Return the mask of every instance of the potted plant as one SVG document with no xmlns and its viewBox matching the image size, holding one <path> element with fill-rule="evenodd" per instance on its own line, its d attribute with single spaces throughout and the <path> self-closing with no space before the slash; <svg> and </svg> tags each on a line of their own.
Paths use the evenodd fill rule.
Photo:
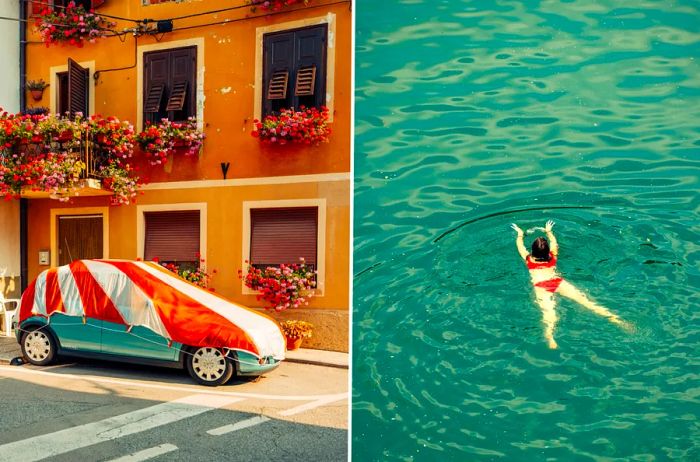
<svg viewBox="0 0 700 462">
<path fill-rule="evenodd" d="M 288 320 L 280 322 L 280 326 L 287 340 L 287 350 L 296 350 L 300 347 L 304 338 L 310 338 L 314 327 L 311 323 L 297 320 Z"/>
<path fill-rule="evenodd" d="M 167 119 L 163 119 L 158 123 L 154 124 L 147 122 L 145 129 L 136 136 L 136 140 L 144 153 L 151 165 L 161 165 L 167 163 L 167 156 L 174 153 L 179 150 L 184 151 L 184 155 L 191 156 L 198 155 L 201 149 L 205 135 L 197 126 L 196 118 L 190 117 L 186 122 L 172 122 Z"/>
<path fill-rule="evenodd" d="M 254 137 L 259 139 L 264 143 L 270 143 L 283 145 L 289 143 L 312 145 L 317 145 L 323 142 L 328 142 L 331 130 L 328 125 L 329 111 L 327 107 L 315 108 L 306 108 L 302 106 L 298 111 L 294 109 L 282 109 L 278 115 L 269 115 L 261 120 L 254 120 L 254 130 L 250 133 Z"/>
<path fill-rule="evenodd" d="M 34 101 L 40 101 L 43 96 L 44 89 L 49 86 L 42 78 L 38 80 L 31 80 L 27 81 L 26 86 L 30 92 Z"/>
</svg>

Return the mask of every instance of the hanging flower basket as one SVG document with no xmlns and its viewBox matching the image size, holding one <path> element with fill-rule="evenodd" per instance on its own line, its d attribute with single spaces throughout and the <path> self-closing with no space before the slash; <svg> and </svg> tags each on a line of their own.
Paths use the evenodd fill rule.
<svg viewBox="0 0 700 462">
<path fill-rule="evenodd" d="M 282 145 L 289 143 L 308 145 L 316 145 L 327 142 L 331 133 L 331 129 L 328 124 L 329 111 L 327 107 L 315 108 L 302 108 L 298 111 L 291 109 L 282 109 L 279 115 L 266 116 L 262 121 L 254 120 L 254 130 L 250 133 L 254 137 L 259 139 L 264 143 L 270 143 Z"/>
<path fill-rule="evenodd" d="M 41 12 L 36 21 L 36 25 L 43 40 L 47 47 L 54 44 L 67 44 L 79 47 L 83 46 L 85 42 L 93 43 L 100 37 L 104 36 L 107 31 L 116 24 L 108 21 L 91 11 L 87 11 L 81 6 L 76 5 L 75 1 L 70 1 L 65 8 L 46 8 Z"/>
<path fill-rule="evenodd" d="M 247 4 L 251 6 L 251 11 L 255 12 L 259 9 L 265 12 L 276 12 L 293 5 L 298 5 L 302 4 L 306 7 L 312 0 L 247 0 Z"/>
<path fill-rule="evenodd" d="M 166 163 L 168 155 L 177 152 L 182 152 L 188 156 L 194 156 L 200 153 L 203 142 L 205 136 L 203 132 L 198 129 L 196 119 L 192 117 L 185 122 L 172 122 L 167 119 L 163 119 L 157 124 L 147 123 L 145 130 L 137 135 L 137 140 L 151 165 L 162 165 Z"/>
</svg>

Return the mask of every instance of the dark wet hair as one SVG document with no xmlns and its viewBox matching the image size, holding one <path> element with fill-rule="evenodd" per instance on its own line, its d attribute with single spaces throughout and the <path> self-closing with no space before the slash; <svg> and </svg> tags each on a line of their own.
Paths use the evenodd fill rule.
<svg viewBox="0 0 700 462">
<path fill-rule="evenodd" d="M 549 245 L 546 239 L 542 237 L 538 237 L 532 244 L 531 251 L 532 256 L 537 260 L 544 261 L 549 261 L 550 257 L 550 250 Z"/>
</svg>

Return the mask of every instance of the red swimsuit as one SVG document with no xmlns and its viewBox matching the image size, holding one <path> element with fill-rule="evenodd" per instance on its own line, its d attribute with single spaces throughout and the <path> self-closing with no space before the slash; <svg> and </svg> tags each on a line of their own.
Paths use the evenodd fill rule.
<svg viewBox="0 0 700 462">
<path fill-rule="evenodd" d="M 533 270 L 537 269 L 555 267 L 556 265 L 556 257 L 551 252 L 549 261 L 540 262 L 533 260 L 529 254 L 526 258 L 526 264 L 529 270 Z M 540 287 L 552 293 L 556 292 L 559 286 L 562 281 L 561 277 L 554 278 L 538 282 L 534 284 L 536 287 Z"/>
</svg>

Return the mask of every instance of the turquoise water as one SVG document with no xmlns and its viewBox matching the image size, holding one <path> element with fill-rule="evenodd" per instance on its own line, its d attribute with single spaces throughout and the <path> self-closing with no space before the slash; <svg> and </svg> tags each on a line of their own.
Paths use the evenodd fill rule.
<svg viewBox="0 0 700 462">
<path fill-rule="evenodd" d="M 353 410 L 352 419 L 353 460 L 531 460 L 700 460 L 700 315 L 700 198 L 700 3 L 665 1 L 357 1 Z M 559 300 L 558 350 L 548 350 L 526 269 L 516 251 L 511 221 L 525 228 L 542 225 L 552 218 L 560 245 L 559 271 L 572 283 L 637 327 L 630 334 L 570 301 Z"/>
</svg>

